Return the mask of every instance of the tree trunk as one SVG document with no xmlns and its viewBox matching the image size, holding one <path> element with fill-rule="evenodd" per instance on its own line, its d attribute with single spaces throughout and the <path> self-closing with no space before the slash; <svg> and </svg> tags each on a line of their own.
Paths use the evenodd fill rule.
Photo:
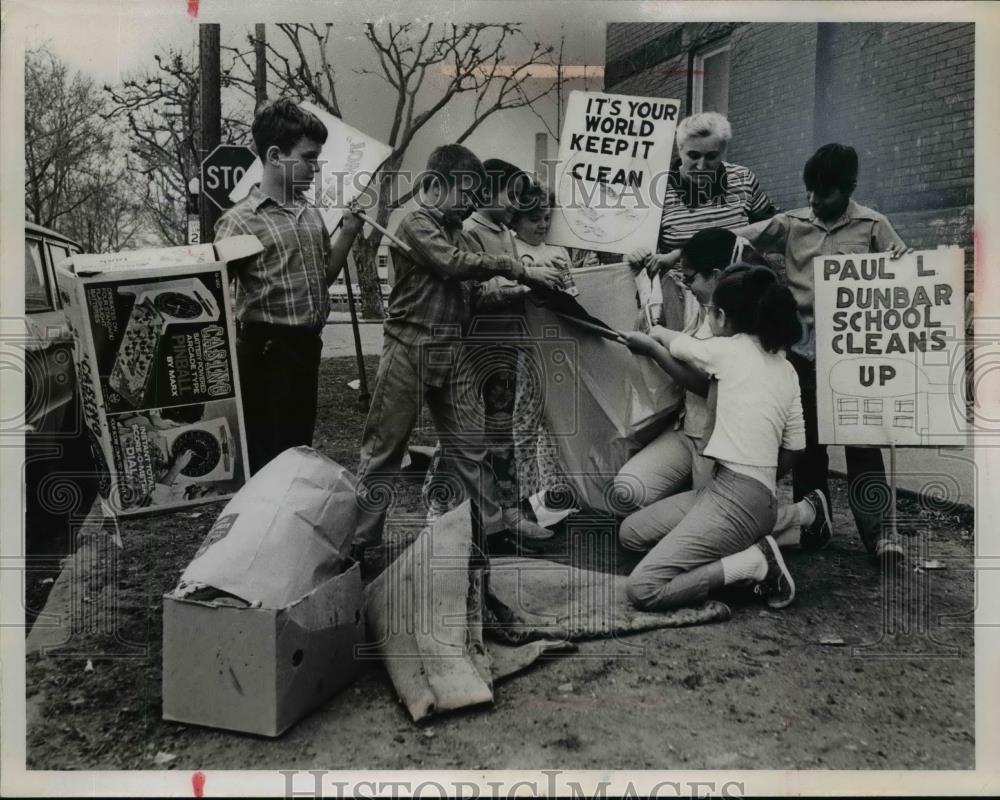
<svg viewBox="0 0 1000 800">
<path fill-rule="evenodd" d="M 364 319 L 379 320 L 384 317 L 384 313 L 377 271 L 377 253 L 382 236 L 378 231 L 372 230 L 368 236 L 359 235 L 355 240 L 353 251 L 361 297 L 361 315 Z"/>
<path fill-rule="evenodd" d="M 361 295 L 362 315 L 365 319 L 383 319 L 385 312 L 378 276 L 377 265 L 378 248 L 383 237 L 379 231 L 371 228 L 367 236 L 357 236 L 353 250 Z M 385 163 L 377 178 L 378 188 L 378 200 L 375 220 L 381 227 L 387 227 L 390 214 L 390 203 L 393 199 L 395 174 L 402 159 L 401 154 L 397 154 Z"/>
</svg>

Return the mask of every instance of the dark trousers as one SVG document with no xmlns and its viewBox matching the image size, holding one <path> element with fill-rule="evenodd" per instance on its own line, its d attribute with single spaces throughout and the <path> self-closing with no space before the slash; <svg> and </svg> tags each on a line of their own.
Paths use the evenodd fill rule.
<svg viewBox="0 0 1000 800">
<path fill-rule="evenodd" d="M 875 447 L 845 446 L 845 452 L 848 482 L 848 501 L 862 541 L 869 552 L 873 552 L 876 543 L 882 532 L 883 521 L 891 501 L 881 449 Z M 787 357 L 795 369 L 799 380 L 805 425 L 807 447 L 793 468 L 793 491 L 796 502 L 811 490 L 818 489 L 830 500 L 827 474 L 829 462 L 826 446 L 818 444 L 816 363 L 790 352 Z"/>
<path fill-rule="evenodd" d="M 424 384 L 421 375 L 419 348 L 386 337 L 371 403 L 363 432 L 358 473 L 358 498 L 359 512 L 354 542 L 359 547 L 377 546 L 383 542 L 385 520 L 400 484 L 399 469 L 409 441 L 424 408 L 429 412 L 441 447 L 441 457 L 436 481 L 431 490 L 444 506 L 451 507 L 468 498 L 472 503 L 473 525 L 477 541 L 481 546 L 484 536 L 503 530 L 501 514 L 496 498 L 495 480 L 488 463 L 483 431 L 481 404 L 474 381 L 468 370 L 456 369 L 443 386 Z"/>
<path fill-rule="evenodd" d="M 236 342 L 251 475 L 287 448 L 303 445 L 311 446 L 316 418 L 319 362 L 322 346 L 321 332 L 308 329 L 262 323 L 243 323 Z"/>
</svg>

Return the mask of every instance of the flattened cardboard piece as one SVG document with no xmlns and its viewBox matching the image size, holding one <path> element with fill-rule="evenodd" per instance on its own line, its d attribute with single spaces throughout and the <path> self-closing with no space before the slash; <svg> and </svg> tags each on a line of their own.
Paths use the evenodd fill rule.
<svg viewBox="0 0 1000 800">
<path fill-rule="evenodd" d="M 105 512 L 116 517 L 177 508 L 230 497 L 243 485 L 247 474 L 246 445 L 235 343 L 236 338 L 228 271 L 212 244 L 74 256 L 61 262 L 55 271 L 68 327 L 73 336 L 78 390 Z M 240 253 L 261 248 L 254 236 L 243 237 Z"/>
<path fill-rule="evenodd" d="M 271 610 L 284 608 L 342 570 L 347 558 L 357 515 L 354 475 L 312 448 L 298 447 L 286 450 L 257 472 L 225 507 L 192 561 L 182 574 L 179 594 L 184 595 L 191 587 L 211 587 Z"/>
<path fill-rule="evenodd" d="M 414 721 L 445 711 L 493 701 L 488 659 L 482 637 L 481 599 L 481 570 L 470 570 L 472 535 L 470 508 L 468 500 L 438 519 L 432 528 L 426 530 L 367 588 L 366 613 L 372 645 L 382 658 L 398 694 Z"/>
<path fill-rule="evenodd" d="M 83 276 L 124 269 L 135 269 L 156 268 L 176 266 L 180 267 L 204 264 L 228 260 L 218 254 L 212 244 L 202 244 L 157 248 L 148 248 L 112 253 L 76 254 L 71 257 L 69 267 L 75 274 Z"/>
<path fill-rule="evenodd" d="M 625 346 L 604 339 L 560 318 L 551 310 L 526 303 L 525 318 L 535 348 L 544 387 L 544 419 L 558 451 L 563 470 L 576 493 L 579 502 L 589 508 L 614 511 L 609 491 L 613 477 L 628 459 L 665 428 L 683 405 L 684 390 L 650 359 L 632 354 Z M 632 330 L 639 317 L 634 276 L 627 265 L 619 264 L 575 270 L 574 279 L 580 291 L 577 301 L 591 313 L 620 330 Z"/>
<path fill-rule="evenodd" d="M 291 605 L 283 609 L 235 608 L 168 595 L 164 596 L 163 687 L 163 719 L 270 736 L 279 735 L 308 713 L 317 708 L 356 678 L 363 664 L 356 656 L 356 648 L 365 642 L 362 583 L 358 564 L 331 578 Z"/>
<path fill-rule="evenodd" d="M 564 473 L 574 488 L 578 502 L 588 508 L 614 511 L 609 493 L 613 478 L 629 458 L 662 431 L 675 417 L 683 402 L 683 389 L 650 359 L 635 356 L 623 346 L 582 330 L 545 309 L 526 304 L 525 317 L 533 337 L 549 335 L 548 344 L 572 338 L 565 349 L 570 355 L 560 361 L 557 369 L 543 369 L 545 407 L 543 414 L 558 452 Z"/>
<path fill-rule="evenodd" d="M 413 544 L 367 588 L 366 616 L 372 644 L 368 647 L 382 658 L 399 697 L 415 722 L 434 714 L 493 701 L 493 682 L 523 670 L 542 656 L 576 649 L 570 639 L 600 638 L 658 628 L 701 624 L 728 619 L 731 612 L 725 604 L 711 601 L 701 607 L 657 614 L 636 611 L 626 600 L 626 577 L 589 571 L 541 559 L 492 559 L 490 580 L 493 593 L 525 621 L 525 629 L 540 639 L 515 647 L 490 641 L 484 645 L 481 608 L 482 570 L 468 568 L 473 534 L 467 500 L 420 534 Z"/>
<path fill-rule="evenodd" d="M 263 252 L 263 246 L 255 235 L 238 235 L 215 241 L 214 246 L 220 260 L 231 262 L 251 257 Z"/>
</svg>

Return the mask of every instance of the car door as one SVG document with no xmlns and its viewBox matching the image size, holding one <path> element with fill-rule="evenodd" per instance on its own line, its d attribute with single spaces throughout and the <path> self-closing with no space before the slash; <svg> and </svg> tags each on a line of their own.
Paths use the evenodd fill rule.
<svg viewBox="0 0 1000 800">
<path fill-rule="evenodd" d="M 25 239 L 25 316 L 27 336 L 25 342 L 26 373 L 25 378 L 25 423 L 37 431 L 58 432 L 63 428 L 65 411 L 75 393 L 75 380 L 73 368 L 73 342 L 58 295 L 52 264 L 70 255 L 70 250 L 66 245 L 29 235 Z"/>
</svg>

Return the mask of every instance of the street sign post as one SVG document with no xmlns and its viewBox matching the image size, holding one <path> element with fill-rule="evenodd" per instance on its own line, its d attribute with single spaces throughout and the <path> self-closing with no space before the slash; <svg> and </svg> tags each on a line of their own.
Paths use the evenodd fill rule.
<svg viewBox="0 0 1000 800">
<path fill-rule="evenodd" d="M 233 205 L 228 196 L 256 159 L 256 154 L 249 148 L 241 145 L 219 144 L 203 161 L 201 167 L 201 194 L 221 210 L 225 210 Z"/>
</svg>

